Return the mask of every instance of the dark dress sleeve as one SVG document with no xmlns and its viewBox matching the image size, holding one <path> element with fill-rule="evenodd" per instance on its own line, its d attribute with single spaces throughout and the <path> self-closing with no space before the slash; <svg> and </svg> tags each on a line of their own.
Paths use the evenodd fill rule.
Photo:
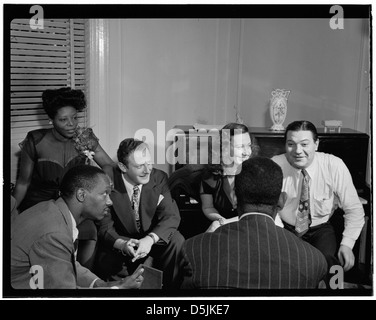
<svg viewBox="0 0 376 320">
<path fill-rule="evenodd" d="M 223 177 L 218 177 L 213 176 L 213 177 L 206 179 L 202 180 L 203 194 L 211 194 L 213 197 L 213 205 L 224 218 L 231 218 L 237 215 L 237 211 L 233 207 L 224 190 L 223 189 Z"/>
<path fill-rule="evenodd" d="M 27 154 L 33 162 L 36 162 L 37 158 L 37 156 L 36 145 L 41 141 L 45 134 L 45 130 L 35 130 L 28 132 L 28 133 L 26 137 L 23 141 L 19 143 L 21 150 Z"/>
</svg>

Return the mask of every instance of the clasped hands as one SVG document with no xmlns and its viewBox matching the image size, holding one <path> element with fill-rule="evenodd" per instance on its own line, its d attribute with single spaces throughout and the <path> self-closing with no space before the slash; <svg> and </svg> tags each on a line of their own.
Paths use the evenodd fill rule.
<svg viewBox="0 0 376 320">
<path fill-rule="evenodd" d="M 147 236 L 143 238 L 138 240 L 139 239 L 134 239 L 132 238 L 125 242 L 121 250 L 123 254 L 132 257 L 132 262 L 134 262 L 139 259 L 146 257 L 149 253 L 153 244 L 154 244 L 153 239 Z"/>
</svg>

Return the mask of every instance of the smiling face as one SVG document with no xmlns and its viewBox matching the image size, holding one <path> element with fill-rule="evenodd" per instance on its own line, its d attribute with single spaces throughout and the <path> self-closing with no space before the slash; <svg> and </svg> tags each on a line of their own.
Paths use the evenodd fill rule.
<svg viewBox="0 0 376 320">
<path fill-rule="evenodd" d="M 231 142 L 231 148 L 233 148 L 234 152 L 234 161 L 235 165 L 239 165 L 243 163 L 245 160 L 249 159 L 252 153 L 251 146 L 251 139 L 249 134 L 247 133 L 244 133 L 240 134 L 236 134 L 232 137 Z"/>
<path fill-rule="evenodd" d="M 77 127 L 78 123 L 78 118 L 77 111 L 74 107 L 70 106 L 66 106 L 58 109 L 57 113 L 53 119 L 51 119 L 54 127 L 63 137 L 68 138 L 72 138 Z"/>
<path fill-rule="evenodd" d="M 150 179 L 150 175 L 153 167 L 151 159 L 151 155 L 149 149 L 144 145 L 140 145 L 136 150 L 129 155 L 127 161 L 127 165 L 123 164 L 124 163 L 119 163 L 119 167 L 123 173 L 126 180 L 133 185 L 143 184 L 143 185 L 148 183 Z"/>
<path fill-rule="evenodd" d="M 84 218 L 92 220 L 102 220 L 106 214 L 110 214 L 110 206 L 112 206 L 112 202 L 110 198 L 110 194 L 112 189 L 110 178 L 104 174 L 99 174 L 97 180 L 95 187 L 90 191 L 85 189 L 85 194 L 84 203 L 85 207 L 84 212 Z"/>
<path fill-rule="evenodd" d="M 303 130 L 299 131 L 288 131 L 286 137 L 286 157 L 290 165 L 298 169 L 301 169 L 309 167 L 313 160 L 318 147 L 319 141 L 314 141 L 312 132 L 308 130 Z"/>
</svg>

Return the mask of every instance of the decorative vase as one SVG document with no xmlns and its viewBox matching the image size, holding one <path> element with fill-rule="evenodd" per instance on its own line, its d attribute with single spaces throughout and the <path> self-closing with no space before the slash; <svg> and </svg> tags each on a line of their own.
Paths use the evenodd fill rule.
<svg viewBox="0 0 376 320">
<path fill-rule="evenodd" d="M 273 125 L 270 129 L 270 130 L 275 131 L 282 131 L 285 129 L 283 125 L 284 120 L 285 121 L 287 110 L 287 99 L 290 93 L 290 91 L 282 89 L 276 89 L 271 92 L 272 97 L 270 101 L 270 114 Z"/>
</svg>

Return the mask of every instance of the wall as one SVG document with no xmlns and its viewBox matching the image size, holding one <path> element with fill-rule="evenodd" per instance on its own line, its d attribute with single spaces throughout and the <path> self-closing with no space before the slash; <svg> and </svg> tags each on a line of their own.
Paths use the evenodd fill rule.
<svg viewBox="0 0 376 320">
<path fill-rule="evenodd" d="M 222 124 L 235 120 L 234 106 L 238 107 L 243 118 L 249 126 L 271 126 L 268 108 L 268 102 L 272 88 L 283 88 L 291 90 L 285 124 L 293 120 L 307 118 L 320 127 L 322 119 L 340 119 L 346 127 L 369 133 L 369 61 L 368 25 L 364 20 L 345 19 L 344 30 L 330 30 L 328 20 L 318 19 L 119 19 L 90 21 L 90 89 L 90 120 L 105 149 L 115 160 L 117 146 L 123 138 L 134 136 L 138 129 L 146 128 L 153 134 L 156 147 L 154 160 L 164 153 L 164 134 L 176 124 L 192 124 L 197 122 L 209 124 Z M 164 121 L 165 133 L 161 129 L 157 138 L 157 121 Z M 170 167 L 166 164 L 157 162 L 156 166 L 168 172 Z"/>
<path fill-rule="evenodd" d="M 116 151 L 120 141 L 127 137 L 133 137 L 138 130 L 143 129 L 150 130 L 154 135 L 154 141 L 157 148 L 154 153 L 156 163 L 158 153 L 164 154 L 165 133 L 177 124 L 191 124 L 195 123 L 222 124 L 235 119 L 233 109 L 237 95 L 237 91 L 239 48 L 240 20 L 218 19 L 197 20 L 151 19 L 110 19 L 112 20 L 90 20 L 90 52 L 91 56 L 89 84 L 90 121 L 107 152 L 116 160 Z M 169 172 L 169 165 L 158 162 L 156 166 Z M 157 121 L 163 121 L 160 127 L 166 130 L 157 130 Z"/>
<path fill-rule="evenodd" d="M 369 48 L 364 48 L 368 36 L 362 20 L 358 19 L 345 19 L 343 31 L 339 29 L 331 30 L 328 19 L 244 19 L 241 40 L 242 45 L 239 90 L 239 105 L 246 121 L 252 126 L 271 126 L 268 105 L 268 99 L 273 88 L 282 88 L 290 90 L 287 115 L 285 123 L 300 119 L 309 119 L 317 126 L 321 126 L 321 120 L 335 119 L 344 121 L 342 126 L 366 132 L 369 116 L 366 83 L 368 76 L 366 66 L 363 66 L 363 50 L 369 53 Z"/>
</svg>

